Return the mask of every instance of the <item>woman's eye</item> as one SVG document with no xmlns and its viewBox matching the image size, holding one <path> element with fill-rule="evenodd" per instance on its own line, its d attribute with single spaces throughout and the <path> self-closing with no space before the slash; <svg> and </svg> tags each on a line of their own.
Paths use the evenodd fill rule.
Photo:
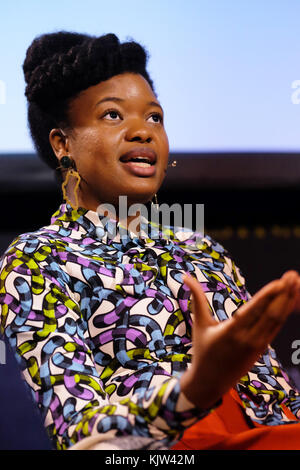
<svg viewBox="0 0 300 470">
<path fill-rule="evenodd" d="M 103 117 L 106 119 L 110 120 L 114 120 L 121 119 L 121 118 L 118 112 L 113 110 L 109 111 L 107 111 Z"/>
<path fill-rule="evenodd" d="M 159 114 L 154 114 L 150 116 L 149 119 L 150 119 L 155 123 L 162 123 L 163 119 L 161 115 Z"/>
</svg>

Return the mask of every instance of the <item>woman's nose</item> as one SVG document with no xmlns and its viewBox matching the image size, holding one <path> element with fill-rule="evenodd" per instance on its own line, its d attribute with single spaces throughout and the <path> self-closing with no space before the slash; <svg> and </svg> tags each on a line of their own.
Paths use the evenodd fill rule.
<svg viewBox="0 0 300 470">
<path fill-rule="evenodd" d="M 135 122 L 128 126 L 128 127 L 126 135 L 127 140 L 130 141 L 145 142 L 150 143 L 152 140 L 152 133 L 146 123 Z"/>
</svg>

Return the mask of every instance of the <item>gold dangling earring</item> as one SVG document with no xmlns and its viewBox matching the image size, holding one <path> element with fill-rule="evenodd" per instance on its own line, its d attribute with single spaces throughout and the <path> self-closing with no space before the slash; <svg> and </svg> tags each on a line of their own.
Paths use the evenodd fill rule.
<svg viewBox="0 0 300 470">
<path fill-rule="evenodd" d="M 159 210 L 159 206 L 157 196 L 157 194 L 155 194 L 154 197 L 154 203 L 152 200 L 151 203 L 155 208 L 158 212 Z M 174 160 L 172 162 L 167 165 L 167 167 L 175 167 L 177 166 L 177 162 L 178 161 Z"/>
<path fill-rule="evenodd" d="M 63 156 L 60 162 L 62 164 L 56 169 L 62 169 L 67 170 L 67 174 L 65 179 L 63 183 L 62 184 L 62 191 L 64 200 L 77 212 L 79 204 L 78 199 L 78 190 L 81 179 L 80 175 L 74 167 L 74 163 L 69 156 Z M 71 177 L 74 177 L 76 180 L 74 191 L 75 205 L 71 202 L 67 194 L 66 189 Z"/>
<path fill-rule="evenodd" d="M 154 197 L 154 203 L 152 200 L 151 203 L 154 207 L 156 211 L 159 211 L 159 206 L 157 196 L 157 194 L 155 194 Z"/>
</svg>

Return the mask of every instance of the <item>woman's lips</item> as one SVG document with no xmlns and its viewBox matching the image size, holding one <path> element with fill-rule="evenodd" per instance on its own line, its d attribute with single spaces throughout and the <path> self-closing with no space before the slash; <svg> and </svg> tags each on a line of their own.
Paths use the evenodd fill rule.
<svg viewBox="0 0 300 470">
<path fill-rule="evenodd" d="M 155 151 L 149 148 L 145 147 L 136 147 L 121 156 L 120 160 L 124 167 L 128 171 L 132 174 L 136 176 L 147 177 L 153 176 L 156 172 L 156 166 L 157 156 Z"/>
<path fill-rule="evenodd" d="M 132 174 L 136 176 L 142 176 L 147 177 L 155 175 L 156 171 L 156 165 L 144 164 L 143 165 L 148 165 L 146 166 L 142 166 L 142 164 L 135 161 L 129 161 L 127 162 L 123 162 L 121 163 L 125 166 L 123 167 Z"/>
</svg>

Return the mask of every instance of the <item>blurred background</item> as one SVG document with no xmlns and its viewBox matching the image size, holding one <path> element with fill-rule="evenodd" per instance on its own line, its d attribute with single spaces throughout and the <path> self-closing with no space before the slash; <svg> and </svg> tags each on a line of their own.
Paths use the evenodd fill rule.
<svg viewBox="0 0 300 470">
<path fill-rule="evenodd" d="M 114 32 L 123 41 L 131 37 L 145 46 L 150 53 L 149 72 L 153 79 L 158 97 L 164 108 L 171 152 L 169 161 L 176 160 L 177 166 L 170 169 L 158 196 L 159 202 L 205 204 L 205 231 L 215 238 L 229 250 L 246 278 L 249 291 L 253 294 L 266 283 L 290 269 L 300 270 L 300 44 L 300 2 L 296 0 L 246 0 L 242 2 L 235 0 L 133 0 L 108 2 L 104 0 L 53 0 L 49 3 L 36 0 L 12 0 L 1 4 L 0 60 L 0 194 L 2 205 L 0 248 L 1 254 L 15 236 L 22 232 L 31 231 L 49 223 L 50 217 L 61 202 L 61 195 L 52 173 L 36 156 L 28 131 L 22 65 L 27 48 L 35 36 L 48 32 L 67 30 L 99 35 Z M 293 340 L 300 339 L 300 316 L 294 313 L 273 343 L 281 360 L 300 388 L 300 368 L 291 362 Z M 9 367 L 0 363 L 0 372 Z"/>
</svg>

